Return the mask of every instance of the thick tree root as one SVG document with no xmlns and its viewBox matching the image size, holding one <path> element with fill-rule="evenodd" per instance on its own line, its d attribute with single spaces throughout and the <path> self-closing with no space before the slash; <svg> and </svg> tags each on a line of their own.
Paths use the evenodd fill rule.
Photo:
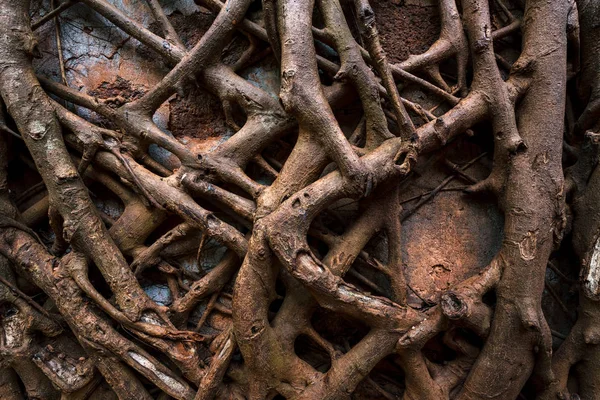
<svg viewBox="0 0 600 400">
<path fill-rule="evenodd" d="M 594 140 L 599 135 L 597 5 L 592 1 L 539 1 L 439 0 L 440 36 L 427 51 L 391 65 L 384 50 L 385 41 L 370 2 L 329 0 L 197 1 L 216 15 L 197 43 L 188 44 L 175 21 L 156 0 L 144 4 L 156 25 L 152 31 L 107 0 L 80 0 L 78 7 L 91 9 L 154 53 L 171 70 L 145 93 L 118 106 L 70 86 L 59 19 L 75 2 L 66 0 L 35 22 L 30 21 L 30 1 L 0 0 L 0 389 L 0 398 L 91 399 L 341 399 L 373 397 L 415 399 L 513 399 L 535 393 L 544 399 L 598 398 L 600 267 L 600 177 Z M 433 292 L 422 289 L 405 255 L 405 225 L 443 193 L 465 188 L 468 197 L 491 192 L 504 219 L 499 250 L 462 277 Z M 198 85 L 215 96 L 231 135 L 203 151 L 160 129 L 154 114 L 173 96 L 184 96 L 190 85 Z M 575 252 L 582 275 L 578 320 L 553 356 L 550 326 L 542 309 L 547 265 L 554 250 Z M 34 30 L 55 18 L 61 83 L 36 75 L 31 58 L 38 52 Z M 270 53 L 279 73 L 278 94 L 244 78 L 248 66 Z M 14 162 L 23 162 L 39 173 L 41 184 L 20 194 L 17 204 L 34 195 L 21 215 L 13 199 Z M 425 196 L 409 190 L 421 184 L 439 160 L 446 178 Z M 221 53 L 238 39 L 249 44 L 231 59 Z M 466 143 L 477 151 L 459 162 L 451 157 Z M 119 201 L 118 213 L 102 210 L 103 197 Z M 491 173 L 482 180 L 481 162 L 493 153 Z M 567 79 L 580 76 L 579 93 L 567 89 Z M 53 239 L 44 236 L 41 222 L 48 222 Z M 157 149 L 170 155 L 167 161 L 154 156 Z M 572 227 L 572 245 L 561 238 Z M 484 133 L 470 142 L 462 134 Z M 416 205 L 403 211 L 401 204 L 414 200 Z M 90 115 L 108 122 L 101 127 Z M 337 211 L 345 205 L 351 215 Z"/>
</svg>

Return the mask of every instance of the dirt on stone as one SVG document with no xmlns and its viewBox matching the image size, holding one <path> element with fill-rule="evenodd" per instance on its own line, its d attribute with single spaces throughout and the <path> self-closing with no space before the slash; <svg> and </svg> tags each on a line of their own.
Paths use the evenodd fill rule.
<svg viewBox="0 0 600 400">
<path fill-rule="evenodd" d="M 176 138 L 189 137 L 198 139 L 220 137 L 227 133 L 224 115 L 220 101 L 213 95 L 200 87 L 197 83 L 191 80 L 184 84 L 178 94 L 169 100 L 169 114 L 168 129 Z M 169 16 L 176 30 L 188 48 L 193 47 L 201 38 L 214 20 L 214 15 L 207 10 L 202 10 L 189 15 L 184 15 L 179 12 L 175 12 Z"/>
<path fill-rule="evenodd" d="M 425 52 L 428 48 L 439 36 L 440 26 L 438 7 L 411 5 L 405 4 L 396 0 L 378 0 L 371 3 L 377 19 L 378 29 L 382 43 L 390 62 L 396 63 L 405 60 L 410 54 L 419 54 Z"/>
<path fill-rule="evenodd" d="M 148 90 L 144 85 L 135 84 L 119 76 L 112 82 L 103 81 L 96 89 L 90 90 L 88 94 L 99 99 L 104 100 L 104 102 L 110 106 L 118 107 L 137 99 L 143 96 Z"/>
<path fill-rule="evenodd" d="M 220 102 L 216 97 L 204 90 L 198 87 L 193 87 L 191 83 L 184 90 L 184 95 L 177 95 L 169 101 L 169 106 L 170 110 L 168 127 L 171 133 L 176 137 L 181 137 L 185 136 L 199 139 L 224 136 L 227 132 L 223 110 Z"/>
</svg>

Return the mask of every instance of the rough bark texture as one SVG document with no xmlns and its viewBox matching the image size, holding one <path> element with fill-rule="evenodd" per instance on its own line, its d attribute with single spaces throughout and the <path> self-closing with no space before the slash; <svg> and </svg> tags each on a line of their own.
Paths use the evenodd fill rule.
<svg viewBox="0 0 600 400">
<path fill-rule="evenodd" d="M 0 399 L 384 399 L 427 400 L 600 399 L 600 121 L 600 3 L 596 0 L 405 0 L 200 0 L 162 1 L 63 0 L 0 0 Z"/>
</svg>

